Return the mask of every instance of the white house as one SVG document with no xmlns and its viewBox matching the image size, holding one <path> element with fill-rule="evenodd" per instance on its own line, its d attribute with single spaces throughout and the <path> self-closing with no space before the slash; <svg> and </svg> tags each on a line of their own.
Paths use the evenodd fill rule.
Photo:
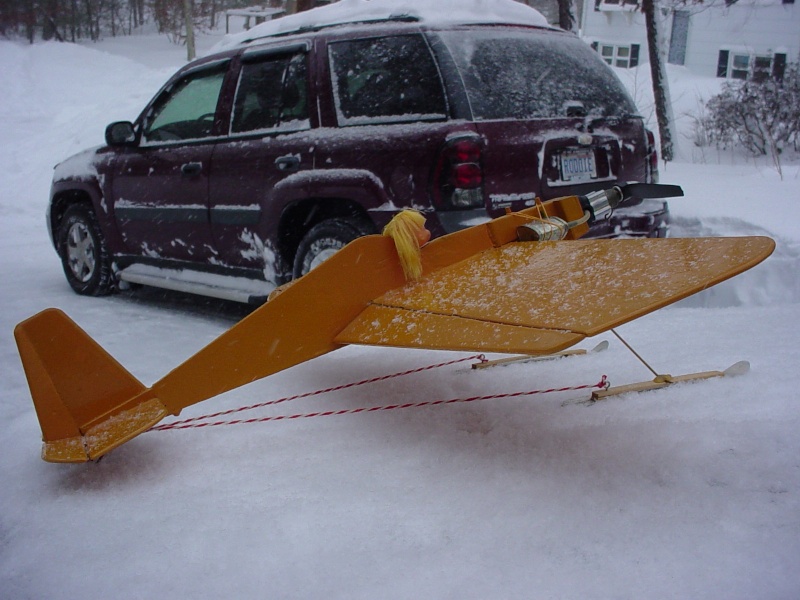
<svg viewBox="0 0 800 600">
<path fill-rule="evenodd" d="M 800 60 L 800 7 L 792 0 L 707 0 L 703 2 L 669 2 L 671 7 L 665 18 L 663 32 L 668 48 L 668 62 L 686 66 L 689 70 L 698 75 L 740 79 L 774 76 L 781 77 L 787 63 Z M 632 67 L 648 61 L 645 22 L 637 0 L 586 0 L 583 5 L 581 36 L 594 46 L 608 63 L 620 67 Z"/>
</svg>

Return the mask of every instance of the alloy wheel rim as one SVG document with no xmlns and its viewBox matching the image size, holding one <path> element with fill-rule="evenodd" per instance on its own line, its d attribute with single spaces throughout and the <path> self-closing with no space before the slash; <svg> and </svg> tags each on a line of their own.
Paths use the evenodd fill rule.
<svg viewBox="0 0 800 600">
<path fill-rule="evenodd" d="M 335 254 L 341 248 L 328 248 L 315 255 L 309 266 L 309 271 L 315 268 Z"/>
<path fill-rule="evenodd" d="M 82 283 L 88 282 L 94 273 L 96 264 L 96 252 L 94 242 L 90 234 L 88 227 L 83 223 L 75 223 L 70 227 L 67 238 L 67 257 L 70 270 L 75 278 Z"/>
</svg>

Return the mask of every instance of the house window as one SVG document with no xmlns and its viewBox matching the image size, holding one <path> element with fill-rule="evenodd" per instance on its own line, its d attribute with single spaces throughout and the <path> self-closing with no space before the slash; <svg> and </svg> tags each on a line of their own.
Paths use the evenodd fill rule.
<svg viewBox="0 0 800 600">
<path fill-rule="evenodd" d="M 639 0 L 595 0 L 594 9 L 596 11 L 635 11 L 639 6 Z"/>
<path fill-rule="evenodd" d="M 769 78 L 772 68 L 772 56 L 754 56 L 751 73 L 751 79 L 758 81 L 763 81 Z"/>
<path fill-rule="evenodd" d="M 638 65 L 639 53 L 639 44 L 622 45 L 607 44 L 596 42 L 591 45 L 601 56 L 606 63 L 612 66 L 623 68 L 630 68 Z"/>
<path fill-rule="evenodd" d="M 744 80 L 763 81 L 771 76 L 778 80 L 782 79 L 785 68 L 786 55 L 782 53 L 770 54 L 755 54 L 746 52 L 730 50 L 720 50 L 717 69 L 717 77 Z"/>
<path fill-rule="evenodd" d="M 735 79 L 740 79 L 742 80 L 747 79 L 749 72 L 750 60 L 750 56 L 746 54 L 740 54 L 732 53 L 731 58 L 731 68 L 729 77 Z"/>
</svg>

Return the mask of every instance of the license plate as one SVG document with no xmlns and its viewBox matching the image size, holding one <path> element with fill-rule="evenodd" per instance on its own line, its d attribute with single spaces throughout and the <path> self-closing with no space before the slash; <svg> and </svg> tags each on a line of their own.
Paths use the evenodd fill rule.
<svg viewBox="0 0 800 600">
<path fill-rule="evenodd" d="M 596 167 L 594 153 L 592 150 L 579 150 L 577 151 L 565 151 L 560 155 L 561 175 L 563 181 L 581 181 L 593 179 L 597 177 Z"/>
</svg>

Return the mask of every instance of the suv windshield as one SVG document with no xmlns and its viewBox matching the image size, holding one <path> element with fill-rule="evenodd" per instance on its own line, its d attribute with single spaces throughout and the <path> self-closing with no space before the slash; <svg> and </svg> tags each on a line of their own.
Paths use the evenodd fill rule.
<svg viewBox="0 0 800 600">
<path fill-rule="evenodd" d="M 475 120 L 550 118 L 572 116 L 623 116 L 637 113 L 633 103 L 614 75 L 592 49 L 576 37 L 539 32 L 535 35 L 522 31 L 492 29 L 483 31 L 461 30 L 439 33 L 461 71 Z"/>
</svg>

